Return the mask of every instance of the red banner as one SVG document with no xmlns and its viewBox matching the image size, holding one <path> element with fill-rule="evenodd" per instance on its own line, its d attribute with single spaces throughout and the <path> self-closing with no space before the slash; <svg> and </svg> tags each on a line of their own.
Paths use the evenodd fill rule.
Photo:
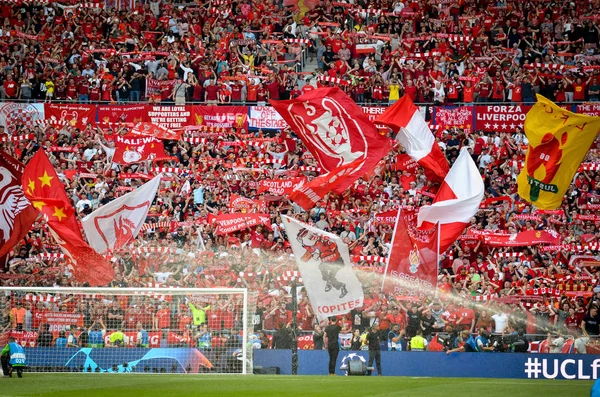
<svg viewBox="0 0 600 397">
<path fill-rule="evenodd" d="M 396 156 L 394 164 L 392 166 L 392 171 L 406 171 L 414 173 L 414 169 L 418 168 L 419 164 L 412 159 L 408 154 L 400 154 Z"/>
<path fill-rule="evenodd" d="M 42 322 L 50 325 L 50 332 L 63 331 L 73 324 L 74 324 L 80 327 L 83 326 L 84 319 L 82 314 L 73 313 L 57 312 L 43 312 L 42 315 Z"/>
<path fill-rule="evenodd" d="M 69 123 L 77 128 L 82 130 L 85 129 L 88 124 L 95 125 L 96 119 L 96 105 L 64 104 L 55 104 L 47 103 L 44 105 L 45 119 L 51 124 L 58 124 L 62 122 Z"/>
<path fill-rule="evenodd" d="M 148 347 L 153 348 L 160 347 L 161 331 L 149 331 L 148 334 Z M 129 343 L 128 346 L 135 347 L 137 344 L 136 337 L 137 339 L 137 332 L 133 331 L 134 332 L 124 332 L 124 334 L 127 339 Z M 104 336 L 104 340 L 105 344 L 110 344 L 110 337 L 113 332 L 111 331 L 107 331 Z"/>
<path fill-rule="evenodd" d="M 98 105 L 98 122 L 101 126 L 122 123 L 129 123 L 133 124 L 145 121 L 147 116 L 147 105 Z"/>
<path fill-rule="evenodd" d="M 22 346 L 27 347 L 33 347 L 37 346 L 38 332 L 34 331 L 11 331 L 9 336 L 15 338 L 16 343 Z"/>
<path fill-rule="evenodd" d="M 487 132 L 514 132 L 516 127 L 523 127 L 526 114 L 532 106 L 508 105 L 495 105 L 493 106 L 475 106 L 476 121 L 475 122 L 475 129 Z"/>
<path fill-rule="evenodd" d="M 590 116 L 600 116 L 600 104 L 598 103 L 582 103 L 584 104 L 580 104 L 576 105 L 576 113 L 581 114 L 589 115 Z"/>
<path fill-rule="evenodd" d="M 195 346 L 195 340 L 189 335 L 171 331 L 168 331 L 167 337 L 167 341 L 169 346 L 177 346 L 188 345 L 191 347 Z"/>
<path fill-rule="evenodd" d="M 259 225 L 264 225 L 270 228 L 270 218 L 268 214 L 223 214 L 216 217 L 218 228 L 217 234 L 222 235 L 231 233 L 253 227 Z"/>
<path fill-rule="evenodd" d="M 151 158 L 164 157 L 164 148 L 161 141 L 153 137 L 141 137 L 129 135 L 124 136 L 116 136 L 115 139 L 116 150 L 113 158 L 113 162 L 124 165 L 140 162 Z"/>
<path fill-rule="evenodd" d="M 471 133 L 473 121 L 473 107 L 469 106 L 463 106 L 454 108 L 436 107 L 435 110 L 435 122 L 439 127 L 440 129 L 444 129 L 454 127 L 459 127 L 464 129 L 465 133 Z"/>
<path fill-rule="evenodd" d="M 421 231 L 410 225 L 403 213 L 396 222 L 388 263 L 385 274 L 384 292 L 408 296 L 433 295 L 437 287 L 438 265 L 437 261 L 438 239 L 438 228 L 434 227 L 427 231 Z"/>
<path fill-rule="evenodd" d="M 374 217 L 374 221 L 378 223 L 386 224 L 391 225 L 395 225 L 397 218 L 398 210 L 392 210 L 384 212 L 376 213 Z"/>
<path fill-rule="evenodd" d="M 191 125 L 194 125 L 194 119 L 192 115 L 192 106 L 146 106 L 147 114 L 144 121 L 163 127 L 171 129 L 176 129 Z"/>
<path fill-rule="evenodd" d="M 306 177 L 299 177 L 295 178 L 286 179 L 266 180 L 261 180 L 258 190 L 258 194 L 267 190 L 271 195 L 282 196 L 291 194 L 296 187 L 303 185 L 306 181 Z"/>
<path fill-rule="evenodd" d="M 266 212 L 266 206 L 264 200 L 255 200 L 244 197 L 234 194 L 230 196 L 229 210 L 232 212 L 253 213 L 259 212 L 263 213 Z"/>
<path fill-rule="evenodd" d="M 554 245 L 558 245 L 560 242 L 560 236 L 555 231 L 549 230 L 528 230 L 526 231 L 513 234 L 497 233 L 492 233 L 484 235 L 483 238 L 484 244 L 495 247 L 518 246 L 527 246 L 543 244 Z"/>
<path fill-rule="evenodd" d="M 248 107 L 244 106 L 194 106 L 193 109 L 195 125 L 210 127 L 231 129 L 232 128 L 248 130 Z"/>
</svg>

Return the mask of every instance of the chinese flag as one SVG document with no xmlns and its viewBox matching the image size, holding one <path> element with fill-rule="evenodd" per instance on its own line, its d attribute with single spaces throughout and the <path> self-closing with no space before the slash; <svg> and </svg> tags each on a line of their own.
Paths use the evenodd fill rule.
<svg viewBox="0 0 600 397">
<path fill-rule="evenodd" d="M 91 286 L 102 286 L 107 284 L 113 279 L 114 271 L 109 261 L 97 253 L 84 241 L 73 208 L 58 176 L 47 156 L 42 150 L 38 150 L 24 169 L 22 181 L 22 187 L 25 195 L 36 209 L 43 214 L 50 230 L 63 251 L 70 259 L 72 263 L 72 273 L 78 282 L 86 282 Z"/>
<path fill-rule="evenodd" d="M 11 156 L 0 150 L 0 259 L 24 238 L 38 215 L 37 211 L 34 209 L 26 198 L 20 185 L 20 181 L 22 177 L 23 165 Z M 3 261 L 0 261 L 0 268 L 3 267 Z"/>
</svg>

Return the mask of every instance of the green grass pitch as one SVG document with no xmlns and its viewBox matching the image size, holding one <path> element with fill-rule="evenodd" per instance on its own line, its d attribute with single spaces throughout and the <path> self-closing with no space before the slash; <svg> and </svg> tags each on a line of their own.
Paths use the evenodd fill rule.
<svg viewBox="0 0 600 397">
<path fill-rule="evenodd" d="M 22 379 L 14 378 L 0 378 L 0 397 L 11 396 L 34 396 L 123 397 L 160 397 L 211 396 L 226 397 L 231 396 L 242 397 L 311 397 L 322 396 L 327 397 L 404 396 L 415 397 L 458 396 L 462 397 L 473 396 L 483 397 L 550 396 L 572 397 L 579 396 L 589 396 L 593 381 L 514 380 L 510 379 L 376 377 L 312 376 L 209 375 L 98 374 L 26 374 Z"/>
</svg>

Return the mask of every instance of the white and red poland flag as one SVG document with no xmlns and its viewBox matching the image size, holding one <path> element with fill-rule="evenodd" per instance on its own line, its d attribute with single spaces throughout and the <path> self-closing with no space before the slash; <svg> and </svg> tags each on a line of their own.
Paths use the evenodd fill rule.
<svg viewBox="0 0 600 397">
<path fill-rule="evenodd" d="M 159 186 L 162 174 L 160 174 L 139 188 L 97 209 L 82 220 L 82 225 L 90 245 L 95 251 L 101 254 L 111 251 L 119 250 L 136 237 L 144 223 Z"/>
<path fill-rule="evenodd" d="M 364 297 L 362 285 L 354 273 L 351 265 L 348 247 L 339 236 L 326 232 L 295 220 L 287 216 L 283 216 L 286 231 L 312 307 L 320 319 L 347 313 L 356 308 L 362 307 Z"/>
<path fill-rule="evenodd" d="M 432 205 L 421 207 L 418 216 L 418 228 L 423 229 L 431 229 L 436 223 L 440 223 L 440 239 L 439 252 L 445 252 L 462 233 L 469 224 L 471 219 L 478 211 L 484 196 L 484 183 L 476 165 L 468 152 L 467 148 L 463 147 L 460 152 L 459 156 L 448 173 L 436 195 Z"/>
<path fill-rule="evenodd" d="M 427 170 L 432 171 L 440 181 L 444 179 L 449 170 L 448 162 L 436 141 L 434 136 L 419 110 L 408 96 L 405 95 L 390 107 L 381 115 L 375 121 L 376 124 L 383 124 L 387 126 L 397 133 L 396 138 L 405 149 L 407 154 L 416 162 Z"/>
<path fill-rule="evenodd" d="M 325 185 L 305 184 L 304 190 L 291 197 L 295 201 L 305 209 L 311 208 L 322 196 L 322 192 L 326 193 L 332 190 L 340 194 L 360 177 L 374 168 L 380 160 L 388 154 L 392 146 L 389 138 L 380 134 L 377 128 L 364 114 L 359 106 L 338 87 L 330 87 L 313 90 L 295 99 L 286 101 L 270 101 L 273 106 L 290 126 L 295 131 L 322 168 L 327 171 L 328 178 Z M 317 192 L 311 187 L 318 187 L 321 192 Z"/>
</svg>

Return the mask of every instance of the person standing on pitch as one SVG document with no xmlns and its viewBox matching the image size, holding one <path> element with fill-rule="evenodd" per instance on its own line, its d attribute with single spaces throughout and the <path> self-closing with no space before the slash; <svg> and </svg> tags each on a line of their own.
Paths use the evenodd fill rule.
<svg viewBox="0 0 600 397">
<path fill-rule="evenodd" d="M 327 348 L 329 355 L 329 375 L 335 375 L 335 369 L 338 356 L 340 350 L 339 341 L 338 342 L 341 326 L 337 322 L 335 317 L 331 317 L 325 329 L 324 333 L 324 337 L 327 341 Z"/>
<path fill-rule="evenodd" d="M 374 323 L 371 328 L 366 337 L 366 342 L 367 340 L 369 355 L 368 368 L 367 375 L 372 375 L 373 362 L 375 361 L 377 369 L 378 376 L 382 376 L 381 363 L 381 335 L 378 323 Z"/>
<path fill-rule="evenodd" d="M 3 372 L 5 377 L 12 377 L 13 370 L 16 370 L 18 377 L 22 378 L 23 369 L 26 365 L 26 358 L 24 350 L 22 346 L 17 343 L 13 337 L 8 338 L 8 343 L 1 352 L 1 363 Z"/>
</svg>

